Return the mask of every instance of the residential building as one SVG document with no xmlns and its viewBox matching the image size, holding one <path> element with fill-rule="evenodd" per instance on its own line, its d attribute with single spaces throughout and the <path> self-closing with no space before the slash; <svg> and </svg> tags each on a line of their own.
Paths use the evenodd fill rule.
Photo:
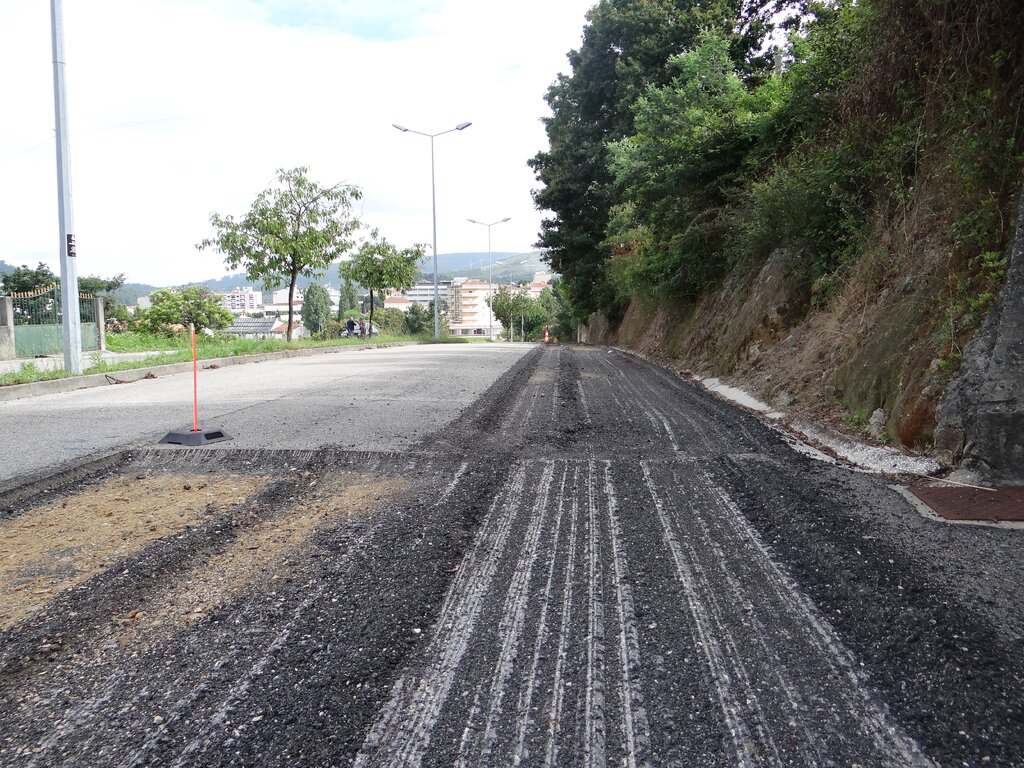
<svg viewBox="0 0 1024 768">
<path fill-rule="evenodd" d="M 235 319 L 229 327 L 225 329 L 224 333 L 232 334 L 244 339 L 285 339 L 287 332 L 287 321 L 282 321 L 274 317 L 251 318 L 242 316 Z M 292 339 L 299 338 L 306 335 L 306 330 L 301 323 L 295 322 L 292 326 Z"/>
<path fill-rule="evenodd" d="M 503 329 L 501 322 L 494 317 L 487 300 L 492 287 L 487 281 L 474 279 L 456 278 L 451 287 L 451 298 L 449 316 L 449 328 L 452 336 L 487 336 L 489 332 L 493 338 L 499 337 Z"/>
<path fill-rule="evenodd" d="M 394 308 L 404 312 L 408 312 L 414 302 L 400 294 L 386 296 L 384 300 L 384 309 Z"/>
<path fill-rule="evenodd" d="M 250 286 L 236 287 L 231 292 L 223 292 L 215 294 L 220 298 L 222 306 L 234 315 L 256 312 L 258 307 L 262 302 L 262 292 L 257 292 Z"/>
<path fill-rule="evenodd" d="M 404 296 L 412 302 L 427 306 L 434 300 L 434 286 L 432 280 L 418 281 L 413 287 L 404 292 Z M 451 295 L 452 281 L 446 280 L 440 280 L 438 283 L 438 294 L 441 302 L 451 305 Z"/>
</svg>

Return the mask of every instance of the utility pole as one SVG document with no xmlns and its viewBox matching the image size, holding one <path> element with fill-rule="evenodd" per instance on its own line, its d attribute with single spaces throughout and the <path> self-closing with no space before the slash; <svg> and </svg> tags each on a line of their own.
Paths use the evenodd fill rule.
<svg viewBox="0 0 1024 768">
<path fill-rule="evenodd" d="M 51 9 L 55 118 L 58 197 L 58 213 L 60 233 L 60 262 L 62 322 L 65 371 L 74 374 L 82 374 L 81 329 L 77 268 L 69 162 L 69 146 L 64 71 L 64 45 L 62 0 L 51 0 Z"/>
</svg>

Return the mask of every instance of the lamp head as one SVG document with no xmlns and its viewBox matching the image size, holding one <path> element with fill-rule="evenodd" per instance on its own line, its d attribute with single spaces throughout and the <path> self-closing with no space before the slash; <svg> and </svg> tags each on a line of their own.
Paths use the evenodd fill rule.
<svg viewBox="0 0 1024 768">
<path fill-rule="evenodd" d="M 406 132 L 410 130 L 409 129 L 401 125 L 397 124 L 393 124 L 393 127 L 397 129 L 402 132 Z"/>
<path fill-rule="evenodd" d="M 466 220 L 470 222 L 471 223 L 480 224 L 484 224 L 483 223 L 471 218 L 470 218 Z"/>
<path fill-rule="evenodd" d="M 498 223 L 504 223 L 510 221 L 510 218 L 512 217 L 507 217 L 503 219 Z"/>
<path fill-rule="evenodd" d="M 456 130 L 462 131 L 463 130 L 473 124 L 470 122 L 464 122 L 462 123 L 461 123 L 456 126 Z"/>
</svg>

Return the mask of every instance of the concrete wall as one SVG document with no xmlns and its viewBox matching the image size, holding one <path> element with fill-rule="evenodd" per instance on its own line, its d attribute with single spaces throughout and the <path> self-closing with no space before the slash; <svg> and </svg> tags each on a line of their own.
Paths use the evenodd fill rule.
<svg viewBox="0 0 1024 768">
<path fill-rule="evenodd" d="M 0 297 L 0 360 L 10 360 L 15 358 L 13 302 L 10 297 Z"/>
</svg>

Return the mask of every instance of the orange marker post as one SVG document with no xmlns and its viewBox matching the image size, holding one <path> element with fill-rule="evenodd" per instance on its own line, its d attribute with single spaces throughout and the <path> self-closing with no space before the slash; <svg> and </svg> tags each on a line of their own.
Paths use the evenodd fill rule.
<svg viewBox="0 0 1024 768">
<path fill-rule="evenodd" d="M 199 432 L 198 421 L 198 400 L 197 367 L 197 350 L 195 329 L 194 324 L 190 324 L 191 343 L 193 356 L 193 392 L 194 396 L 193 419 L 193 432 Z"/>
</svg>

